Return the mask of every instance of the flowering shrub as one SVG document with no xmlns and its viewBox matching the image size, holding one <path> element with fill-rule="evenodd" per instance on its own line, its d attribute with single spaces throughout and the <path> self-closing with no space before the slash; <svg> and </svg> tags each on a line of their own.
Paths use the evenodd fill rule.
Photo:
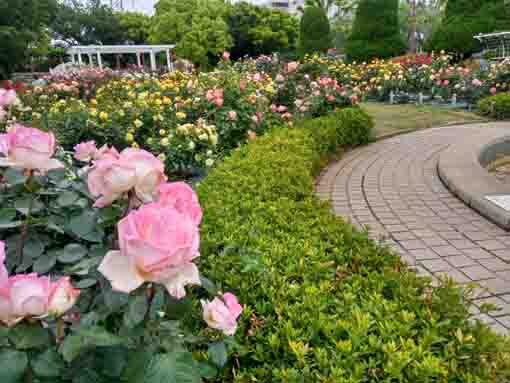
<svg viewBox="0 0 510 383">
<path fill-rule="evenodd" d="M 57 75 L 45 79 L 43 83 L 28 88 L 19 97 L 22 102 L 10 108 L 9 116 L 4 121 L 19 121 L 55 133 L 63 147 L 69 150 L 82 141 L 94 140 L 100 145 L 108 144 L 123 149 L 127 147 L 142 148 L 150 152 L 164 162 L 168 173 L 183 176 L 201 174 L 223 156 L 241 143 L 268 130 L 271 126 L 283 124 L 291 127 L 297 120 L 310 116 L 318 116 L 357 102 L 360 96 L 331 77 L 304 75 L 297 62 L 275 64 L 266 57 L 233 65 L 226 54 L 215 72 L 192 74 L 177 72 L 161 75 L 138 72 L 119 73 L 85 69 L 65 76 Z"/>
<path fill-rule="evenodd" d="M 92 140 L 76 145 L 74 157 L 58 148 L 54 134 L 12 123 L 0 137 L 0 183 L 2 207 L 0 211 L 0 335 L 0 381 L 5 382 L 131 381 L 136 382 L 200 382 L 202 377 L 213 378 L 226 372 L 225 366 L 234 348 L 233 336 L 243 309 L 234 294 L 220 292 L 211 281 L 200 275 L 196 261 L 199 256 L 199 228 L 202 218 L 202 211 L 197 195 L 186 183 L 167 183 L 163 162 L 147 151 L 129 147 L 120 152 L 109 146 L 98 148 Z M 16 95 L 1 93 L 2 106 L 12 105 Z M 196 286 L 190 296 L 190 286 Z"/>
</svg>

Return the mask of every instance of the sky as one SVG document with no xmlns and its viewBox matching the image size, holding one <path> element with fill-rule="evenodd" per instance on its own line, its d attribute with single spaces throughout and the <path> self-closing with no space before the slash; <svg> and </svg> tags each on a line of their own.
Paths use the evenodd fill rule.
<svg viewBox="0 0 510 383">
<path fill-rule="evenodd" d="M 124 0 L 124 5 L 127 10 L 141 11 L 148 14 L 152 14 L 155 4 L 159 0 Z M 262 4 L 266 2 L 266 0 L 247 0 L 254 4 Z M 109 0 L 104 0 L 105 2 L 109 2 Z M 183 0 L 181 1 L 187 1 Z"/>
</svg>

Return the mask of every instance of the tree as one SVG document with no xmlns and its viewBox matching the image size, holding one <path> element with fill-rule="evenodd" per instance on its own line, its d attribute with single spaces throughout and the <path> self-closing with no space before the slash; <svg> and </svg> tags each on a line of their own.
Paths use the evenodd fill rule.
<svg viewBox="0 0 510 383">
<path fill-rule="evenodd" d="M 133 12 L 122 12 L 115 15 L 119 18 L 120 26 L 127 40 L 128 40 L 134 44 L 145 44 L 148 40 L 151 22 L 151 17 L 141 13 Z"/>
<path fill-rule="evenodd" d="M 331 37 L 329 20 L 323 8 L 315 7 L 306 7 L 301 20 L 300 29 L 300 50 L 302 55 L 316 52 L 326 52 L 331 46 Z"/>
<path fill-rule="evenodd" d="M 100 0 L 90 0 L 86 3 L 79 0 L 69 0 L 59 4 L 57 14 L 50 26 L 56 39 L 64 41 L 67 45 L 78 44 L 86 45 L 93 44 L 118 44 L 123 43 L 126 39 L 126 34 L 121 26 L 120 19 L 109 6 L 102 4 Z"/>
<path fill-rule="evenodd" d="M 232 45 L 232 39 L 229 33 L 226 20 L 228 13 L 228 8 L 223 0 L 191 0 L 184 2 L 180 0 L 160 0 L 156 7 L 156 13 L 153 19 L 149 37 L 150 43 L 161 43 L 176 44 L 175 52 L 180 56 L 186 58 L 203 67 L 212 63 L 226 50 Z"/>
<path fill-rule="evenodd" d="M 233 39 L 233 45 L 231 49 L 232 58 L 237 59 L 246 56 L 254 57 L 263 54 L 269 54 L 273 52 L 283 52 L 295 49 L 298 36 L 298 20 L 294 17 L 285 12 L 263 7 L 254 6 L 245 2 L 235 4 L 230 10 L 228 18 L 229 31 Z"/>
<path fill-rule="evenodd" d="M 25 62 L 32 42 L 41 40 L 50 19 L 54 16 L 57 5 L 56 0 L 1 0 L 0 6 L 0 77 L 6 78 L 17 66 Z"/>
<path fill-rule="evenodd" d="M 406 47 L 401 35 L 398 14 L 399 0 L 361 0 L 357 10 L 352 32 L 346 44 L 346 53 L 351 60 L 368 60 L 375 57 L 382 58 L 397 56 L 405 51 Z"/>
<path fill-rule="evenodd" d="M 432 50 L 445 50 L 456 53 L 465 57 L 469 56 L 480 49 L 479 43 L 472 37 L 477 34 L 493 32 L 499 30 L 507 30 L 510 23 L 510 10 L 505 0 L 449 0 L 446 5 L 444 18 L 442 24 L 437 28 L 428 42 L 427 47 Z"/>
</svg>

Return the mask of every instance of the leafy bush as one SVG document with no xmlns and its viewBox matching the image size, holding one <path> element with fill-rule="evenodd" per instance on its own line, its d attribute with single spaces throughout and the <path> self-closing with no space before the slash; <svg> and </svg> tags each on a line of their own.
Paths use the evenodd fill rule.
<svg viewBox="0 0 510 383">
<path fill-rule="evenodd" d="M 230 158 L 213 170 L 198 189 L 206 211 L 202 228 L 201 268 L 223 283 L 222 289 L 233 289 L 246 306 L 237 341 L 235 382 L 336 382 L 496 382 L 500 376 L 510 376 L 507 343 L 482 324 L 471 324 L 461 289 L 449 283 L 433 290 L 428 280 L 419 277 L 400 262 L 398 257 L 331 213 L 328 205 L 320 203 L 314 195 L 314 175 L 323 160 L 340 146 L 368 142 L 370 119 L 360 109 L 345 109 L 332 116 L 308 122 L 296 129 L 278 129 L 233 152 Z"/>
<path fill-rule="evenodd" d="M 399 55 L 405 51 L 406 46 L 400 34 L 398 15 L 398 0 L 362 0 L 358 7 L 352 33 L 346 44 L 346 52 L 349 59 L 362 61 L 374 58 L 386 58 Z"/>
<path fill-rule="evenodd" d="M 321 52 L 325 53 L 331 46 L 330 23 L 324 9 L 317 7 L 306 7 L 301 20 L 300 29 L 300 49 L 302 54 L 306 54 L 316 52 Z"/>
<path fill-rule="evenodd" d="M 510 93 L 502 93 L 493 96 L 487 97 L 481 100 L 478 105 L 480 114 L 499 120 L 510 119 Z"/>
</svg>

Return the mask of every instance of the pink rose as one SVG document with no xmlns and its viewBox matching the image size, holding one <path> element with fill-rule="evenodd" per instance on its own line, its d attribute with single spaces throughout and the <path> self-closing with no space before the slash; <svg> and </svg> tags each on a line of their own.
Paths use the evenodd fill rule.
<svg viewBox="0 0 510 383">
<path fill-rule="evenodd" d="M 299 63 L 294 61 L 287 64 L 286 69 L 289 73 L 293 72 L 298 68 L 299 64 Z"/>
<path fill-rule="evenodd" d="M 223 60 L 228 61 L 230 60 L 230 53 L 228 51 L 224 51 L 222 56 Z"/>
<path fill-rule="evenodd" d="M 472 85 L 479 87 L 480 86 L 483 84 L 482 81 L 481 81 L 478 79 L 473 79 L 472 81 Z"/>
<path fill-rule="evenodd" d="M 214 94 L 214 90 L 211 89 L 206 92 L 206 97 L 208 101 L 210 101 L 214 100 L 215 96 Z"/>
<path fill-rule="evenodd" d="M 210 328 L 222 331 L 226 336 L 234 335 L 237 329 L 237 320 L 243 309 L 243 308 L 239 303 L 235 295 L 228 293 L 224 293 L 221 299 L 218 296 L 211 301 L 202 300 L 201 302 L 203 309 L 203 318 Z"/>
<path fill-rule="evenodd" d="M 48 307 L 47 311 L 49 315 L 56 316 L 61 316 L 66 312 L 73 307 L 80 293 L 79 289 L 76 289 L 71 285 L 69 277 L 62 277 L 56 282 L 52 283 L 50 289 Z"/>
<path fill-rule="evenodd" d="M 200 285 L 198 269 L 192 260 L 199 256 L 199 235 L 198 228 L 189 216 L 180 213 L 174 208 L 155 203 L 151 203 L 143 206 L 130 214 L 119 222 L 118 227 L 120 251 L 112 251 L 108 252 L 98 269 L 112 284 L 112 288 L 118 291 L 129 293 L 139 287 L 145 282 L 153 282 L 163 284 L 171 295 L 179 299 L 185 296 L 185 286 L 191 284 Z"/>
<path fill-rule="evenodd" d="M 270 108 L 271 110 L 271 112 L 276 113 L 278 111 L 278 107 L 274 104 L 271 104 Z"/>
<path fill-rule="evenodd" d="M 222 98 L 216 98 L 215 101 L 215 103 L 217 107 L 221 107 L 223 105 L 224 101 L 224 99 Z"/>
<path fill-rule="evenodd" d="M 275 80 L 278 82 L 283 82 L 285 81 L 285 77 L 283 75 L 279 74 L 277 75 Z"/>
<path fill-rule="evenodd" d="M 257 82 L 260 82 L 262 79 L 262 75 L 261 77 L 260 73 L 255 73 L 253 76 L 253 80 Z"/>
<path fill-rule="evenodd" d="M 74 148 L 74 153 L 75 151 L 74 158 L 76 159 L 83 162 L 89 162 L 95 157 L 97 150 L 97 149 L 96 145 L 94 141 L 88 141 L 76 145 Z"/>
<path fill-rule="evenodd" d="M 497 92 L 497 88 L 495 87 L 491 87 L 490 89 L 490 93 L 493 95 L 495 95 Z"/>
<path fill-rule="evenodd" d="M 257 133 L 251 130 L 248 130 L 247 132 L 247 136 L 249 140 L 255 140 L 257 137 Z"/>
<path fill-rule="evenodd" d="M 56 144 L 53 133 L 47 133 L 37 129 L 29 128 L 19 124 L 11 125 L 6 134 L 0 134 L 0 150 L 6 157 L 0 159 L 0 166 L 9 166 L 26 169 L 35 169 L 44 173 L 51 169 L 62 168 L 63 164 L 59 161 L 51 158 L 55 152 Z"/>
<path fill-rule="evenodd" d="M 237 120 L 237 115 L 236 111 L 230 111 L 229 110 L 228 115 L 229 120 L 233 121 Z"/>
<path fill-rule="evenodd" d="M 350 98 L 351 101 L 353 105 L 355 105 L 359 103 L 359 99 L 357 95 L 352 95 Z"/>
<path fill-rule="evenodd" d="M 333 102 L 335 101 L 335 97 L 331 95 L 329 95 L 328 94 L 327 99 L 329 102 Z"/>
<path fill-rule="evenodd" d="M 287 107 L 282 105 L 280 105 L 279 107 L 278 105 L 277 111 L 281 113 L 285 112 L 287 111 Z"/>
<path fill-rule="evenodd" d="M 103 145 L 95 154 L 94 159 L 98 160 L 107 159 L 116 160 L 120 158 L 120 155 L 116 148 L 112 147 L 108 147 L 107 145 Z"/>
<path fill-rule="evenodd" d="M 444 86 L 448 86 L 450 84 L 449 80 L 444 80 L 443 83 Z"/>
<path fill-rule="evenodd" d="M 17 96 L 15 90 L 12 90 L 0 89 L 0 107 L 7 107 L 13 104 L 17 101 Z"/>
<path fill-rule="evenodd" d="M 197 227 L 200 223 L 202 218 L 202 210 L 199 203 L 198 197 L 194 190 L 187 184 L 183 182 L 175 182 L 171 183 L 165 183 L 160 185 L 158 190 L 159 192 L 159 197 L 158 201 L 161 205 L 174 208 L 181 214 L 188 216 Z"/>
<path fill-rule="evenodd" d="M 104 207 L 109 205 L 114 201 L 133 188 L 137 197 L 143 203 L 153 201 L 157 193 L 157 189 L 160 184 L 166 180 L 164 173 L 164 166 L 163 162 L 147 151 L 139 149 L 127 148 L 120 154 L 118 159 L 113 159 L 108 157 L 94 162 L 94 166 L 88 176 L 88 184 L 89 190 L 93 196 L 100 197 L 94 204 L 95 207 Z"/>
<path fill-rule="evenodd" d="M 240 91 L 243 92 L 246 88 L 246 81 L 244 80 L 240 80 L 239 87 L 240 87 Z"/>
</svg>

